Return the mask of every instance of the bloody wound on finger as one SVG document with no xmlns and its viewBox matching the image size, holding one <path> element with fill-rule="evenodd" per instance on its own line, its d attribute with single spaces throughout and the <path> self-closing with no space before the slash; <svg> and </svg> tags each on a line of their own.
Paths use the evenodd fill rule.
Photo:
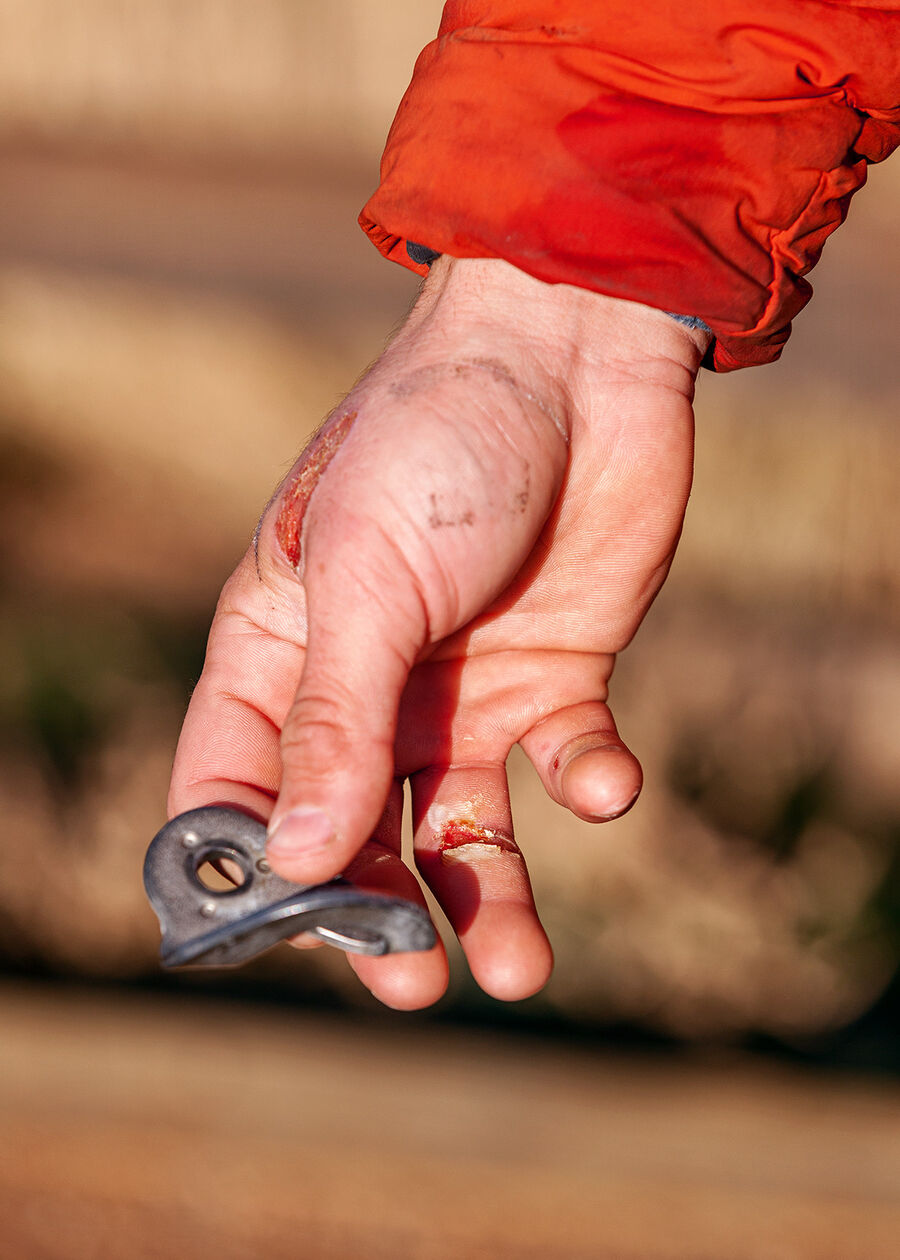
<svg viewBox="0 0 900 1260">
<path fill-rule="evenodd" d="M 472 854 L 473 848 L 481 854 L 492 851 L 518 853 L 518 849 L 513 840 L 500 832 L 488 829 L 465 820 L 449 820 L 440 831 L 438 845 L 442 862 L 447 863 Z M 468 850 L 468 854 L 463 854 L 461 850 Z"/>
</svg>

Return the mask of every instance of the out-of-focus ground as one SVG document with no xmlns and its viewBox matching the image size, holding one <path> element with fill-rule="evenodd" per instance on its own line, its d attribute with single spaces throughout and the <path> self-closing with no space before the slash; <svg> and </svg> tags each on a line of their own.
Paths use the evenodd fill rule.
<svg viewBox="0 0 900 1260">
<path fill-rule="evenodd" d="M 896 1125 L 900 1088 L 805 1078 L 791 1069 L 721 1061 L 663 1062 L 455 1032 L 333 1024 L 318 1017 L 161 1000 L 121 999 L 114 1007 L 83 995 L 52 992 L 48 1002 L 6 984 L 0 994 L 13 1034 L 0 1040 L 0 1202 L 5 1254 L 18 1257 L 192 1256 L 342 1259 L 496 1260 L 894 1260 L 900 1224 L 900 1139 Z"/>
<path fill-rule="evenodd" d="M 0 58 L 0 724 L 0 965 L 7 973 L 142 982 L 156 974 L 157 928 L 140 886 L 142 851 L 162 820 L 169 761 L 217 592 L 247 542 L 260 509 L 310 433 L 380 347 L 416 292 L 414 278 L 380 259 L 355 226 L 393 110 L 441 6 L 395 0 L 388 5 L 172 0 L 141 7 L 104 0 L 5 0 Z M 624 1026 L 683 1039 L 734 1043 L 761 1035 L 802 1054 L 891 1071 L 900 1064 L 897 969 L 900 952 L 900 599 L 896 336 L 900 160 L 875 170 L 815 274 L 816 295 L 778 366 L 699 382 L 697 484 L 673 576 L 614 678 L 613 702 L 622 732 L 645 764 L 646 791 L 629 817 L 601 830 L 573 821 L 547 800 L 520 758 L 510 762 L 518 830 L 559 963 L 546 993 L 506 1021 L 540 1020 L 546 1029 Z M 416 1163 L 424 1132 L 384 1085 L 398 1178 L 419 1167 L 428 1213 L 464 1250 L 401 1246 L 416 1201 L 395 1188 L 381 1255 L 596 1255 L 577 1230 L 612 1220 L 604 1247 L 615 1257 L 881 1257 L 898 1222 L 887 1205 L 888 1115 L 900 1127 L 895 1092 L 742 1067 L 657 1076 L 537 1048 L 488 1050 L 409 1032 L 370 1032 L 375 1078 L 423 1053 L 414 1106 L 433 1116 L 434 1163 Z M 327 1257 L 363 1236 L 365 1215 L 388 1174 L 371 1120 L 351 1159 L 352 1194 L 338 1207 L 341 1168 L 315 1080 L 346 1121 L 362 1087 L 331 1030 L 254 1010 L 243 1035 L 236 1016 L 121 1000 L 79 1007 L 45 988 L 4 991 L 3 1104 L 23 1160 L 0 1171 L 0 1197 L 21 1202 L 22 1255 L 108 1255 L 123 1248 L 55 1250 L 39 1231 L 63 1198 L 88 1239 L 95 1209 L 123 1231 L 156 1219 L 165 1239 L 147 1255 L 178 1255 L 175 1236 L 261 1237 L 234 1169 L 250 1170 L 277 1254 L 289 1254 L 293 1229 L 321 1230 L 308 1254 Z M 280 949 L 218 988 L 369 1009 L 339 955 Z M 479 1123 L 491 1158 L 439 1154 L 455 1110 Z M 619 1165 L 633 1138 L 620 1089 L 664 1152 L 633 1175 Z M 457 958 L 447 1014 L 491 1019 Z M 197 1155 L 204 1201 L 187 1209 L 176 1173 Z M 196 1065 L 223 1062 L 219 1115 Z M 321 1194 L 342 1225 L 328 1235 L 310 1204 Z M 561 1216 L 575 1232 L 553 1251 L 549 1223 Z M 485 1234 L 489 1201 L 511 1233 Z M 541 1113 L 520 1152 L 515 1137 L 535 1106 Z M 148 1183 L 126 1171 L 147 1146 Z M 688 1221 L 690 1246 L 659 1220 Z M 460 1194 L 483 1206 L 465 1219 Z M 244 1050 L 258 1076 L 241 1078 Z M 657 1220 L 653 1251 L 642 1220 Z M 172 1059 L 171 1097 L 160 1082 Z"/>
</svg>

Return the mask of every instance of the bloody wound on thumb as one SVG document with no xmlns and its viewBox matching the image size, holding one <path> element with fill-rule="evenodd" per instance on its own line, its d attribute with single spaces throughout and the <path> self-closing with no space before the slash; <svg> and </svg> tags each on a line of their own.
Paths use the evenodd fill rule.
<svg viewBox="0 0 900 1260">
<path fill-rule="evenodd" d="M 400 698 L 425 633 L 422 602 L 384 531 L 351 507 L 354 478 L 342 478 L 338 495 L 321 484 L 300 546 L 299 521 L 324 470 L 353 423 L 353 412 L 324 432 L 284 494 L 276 523 L 276 540 L 294 568 L 302 560 L 308 623 L 307 655 L 297 694 L 281 731 L 282 783 L 270 825 L 269 858 L 274 868 L 285 877 L 304 883 L 325 881 L 343 870 L 374 831 L 386 802 L 394 774 L 394 742 Z M 323 493 L 328 500 L 323 511 L 317 512 Z"/>
</svg>

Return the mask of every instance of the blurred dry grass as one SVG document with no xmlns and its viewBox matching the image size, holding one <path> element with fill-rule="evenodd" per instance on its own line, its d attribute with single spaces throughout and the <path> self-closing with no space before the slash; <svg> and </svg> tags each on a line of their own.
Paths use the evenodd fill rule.
<svg viewBox="0 0 900 1260">
<path fill-rule="evenodd" d="M 0 855 L 0 946 L 9 965 L 122 976 L 152 974 L 157 934 L 137 877 L 144 847 L 161 819 L 168 760 L 216 590 L 244 546 L 261 504 L 308 434 L 377 349 L 413 293 L 411 279 L 377 259 L 354 226 L 394 104 L 440 8 L 435 4 L 309 6 L 284 3 L 79 4 L 6 0 L 10 36 L 0 48 L 0 396 L 0 505 L 6 542 L 0 564 L 0 634 L 6 663 L 0 683 L 0 791 L 8 837 Z M 896 328 L 894 211 L 899 183 L 897 167 L 876 173 L 818 272 L 818 296 L 778 367 L 700 384 L 697 486 L 679 559 L 664 595 L 618 669 L 613 697 L 623 732 L 645 762 L 648 785 L 640 806 L 624 821 L 600 832 L 562 816 L 515 757 L 511 769 L 522 840 L 559 960 L 546 1008 L 589 1020 L 634 1021 L 691 1038 L 763 1030 L 794 1039 L 849 1022 L 875 1000 L 896 968 L 900 939 L 900 661 L 898 653 L 897 361 L 888 350 Z M 290 955 L 274 953 L 259 974 L 299 986 L 345 985 L 339 959 Z M 472 999 L 458 978 L 457 1002 Z"/>
<path fill-rule="evenodd" d="M 157 0 L 151 5 L 135 0 L 3 0 L 3 37 L 0 49 L 0 138 L 29 144 L 110 147 L 174 157 L 225 158 L 296 160 L 298 151 L 325 161 L 333 154 L 371 161 L 379 151 L 400 93 L 410 78 L 413 58 L 436 31 L 442 5 L 435 0 L 391 0 L 388 6 L 373 6 L 362 0 L 331 0 L 327 5 L 291 0 Z"/>
</svg>

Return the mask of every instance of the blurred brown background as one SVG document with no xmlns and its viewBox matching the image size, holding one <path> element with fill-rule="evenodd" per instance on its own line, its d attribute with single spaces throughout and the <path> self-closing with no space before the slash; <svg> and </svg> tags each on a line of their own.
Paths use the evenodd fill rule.
<svg viewBox="0 0 900 1260">
<path fill-rule="evenodd" d="M 4 541 L 0 561 L 0 792 L 6 831 L 0 855 L 0 959 L 9 1014 L 6 1074 L 19 1150 L 35 1149 L 33 1173 L 7 1172 L 0 1200 L 21 1255 L 119 1255 L 120 1234 L 166 1219 L 147 1255 L 173 1256 L 215 1236 L 218 1255 L 252 1255 L 264 1202 L 230 1191 L 173 1206 L 172 1183 L 112 1196 L 97 1151 L 156 1131 L 168 1168 L 187 1158 L 160 1079 L 189 1053 L 224 1055 L 218 1087 L 242 1095 L 239 1017 L 218 1004 L 239 999 L 267 1034 L 254 1052 L 278 1075 L 297 1010 L 343 1009 L 345 1023 L 302 1025 L 317 1074 L 364 1034 L 378 1063 L 429 1063 L 425 1110 L 457 1086 L 441 1047 L 451 1043 L 474 1083 L 469 1121 L 487 1141 L 491 1063 L 508 1063 L 510 1116 L 520 1088 L 547 1126 L 514 1146 L 536 1152 L 529 1176 L 579 1234 L 497 1232 L 517 1201 L 514 1185 L 447 1252 L 422 1240 L 444 1220 L 437 1190 L 411 1222 L 400 1208 L 367 1241 L 367 1255 L 880 1256 L 878 1204 L 892 1196 L 871 1169 L 900 1166 L 895 1127 L 879 1129 L 874 1114 L 900 1119 L 893 1085 L 876 1107 L 834 1083 L 827 1095 L 846 1147 L 801 1188 L 790 1179 L 834 1135 L 820 1134 L 770 1175 L 786 1214 L 768 1240 L 753 1242 L 757 1200 L 673 1212 L 686 1233 L 662 1241 L 639 1227 L 646 1162 L 683 1166 L 684 1149 L 708 1152 L 690 1171 L 706 1205 L 721 1131 L 763 1111 L 786 1119 L 779 1139 L 746 1136 L 770 1154 L 821 1110 L 796 1073 L 801 1062 L 893 1074 L 899 1065 L 900 731 L 897 282 L 900 160 L 875 170 L 815 275 L 816 295 L 778 366 L 699 382 L 697 487 L 670 583 L 615 674 L 613 700 L 623 733 L 645 763 L 646 791 L 631 816 L 601 831 L 573 821 L 548 801 L 519 758 L 510 765 L 520 834 L 559 964 L 545 995 L 510 1011 L 481 999 L 456 958 L 452 993 L 436 1016 L 383 1024 L 336 953 L 296 954 L 284 947 L 234 977 L 159 979 L 156 925 L 139 884 L 143 850 L 162 820 L 168 765 L 217 592 L 245 545 L 263 502 L 320 420 L 379 349 L 415 294 L 415 279 L 379 259 L 354 223 L 377 178 L 377 156 L 417 52 L 437 27 L 437 2 L 242 0 L 0 0 L 0 502 Z M 124 1123 L 115 1091 L 107 1124 L 126 1129 L 47 1174 L 40 1125 L 83 1095 L 85 1116 L 107 1104 L 88 1067 L 103 1062 L 132 1102 L 148 1072 L 162 1094 Z M 711 1083 L 712 1111 L 686 1104 L 635 1154 L 627 1192 L 593 1177 L 635 1134 L 621 1091 L 654 1116 L 687 1081 Z M 575 1190 L 550 1133 L 584 1124 L 582 1101 L 596 1089 L 612 1145 L 598 1152 L 585 1135 Z M 602 1059 L 612 1044 L 678 1047 L 678 1079 Z M 799 1199 L 842 1190 L 867 1205 L 814 1236 Z M 355 1243 L 358 1219 L 303 1217 L 315 1240 L 304 1254 L 330 1256 Z M 454 1195 L 480 1195 L 461 1137 L 444 1170 Z M 330 1139 L 328 1110 L 315 1117 L 315 1147 L 339 1165 L 353 1126 Z M 239 1130 L 283 1168 L 285 1133 L 259 1123 Z M 781 1053 L 782 1067 L 733 1066 L 737 1045 Z M 63 1196 L 71 1231 L 42 1233 L 36 1224 Z M 599 1243 L 594 1222 L 616 1202 L 623 1229 Z M 454 1042 L 461 1021 L 508 1040 Z M 553 1083 L 571 1072 L 585 1076 L 581 1095 Z M 547 1055 L 543 1087 L 528 1075 L 537 1055 Z M 484 1153 L 491 1179 L 512 1154 Z M 227 1217 L 235 1244 L 230 1252 L 214 1224 Z M 426 1145 L 454 1126 L 441 1112 Z M 875 1228 L 858 1254 L 844 1239 Z M 261 1116 L 280 1111 L 252 1088 Z M 419 1139 L 400 1126 L 393 1151 Z M 266 1246 L 281 1248 L 277 1211 Z M 338 1087 L 353 1090 L 351 1058 Z M 220 1141 L 201 1116 L 203 1142 Z M 372 1121 L 372 1150 L 386 1134 Z"/>
</svg>

